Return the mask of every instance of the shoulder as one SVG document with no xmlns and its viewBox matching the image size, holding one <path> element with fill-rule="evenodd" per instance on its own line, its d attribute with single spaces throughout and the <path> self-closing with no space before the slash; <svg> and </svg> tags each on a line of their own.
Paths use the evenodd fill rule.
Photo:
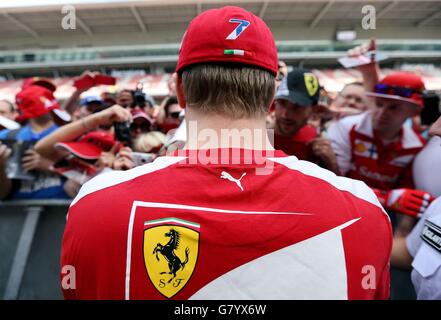
<svg viewBox="0 0 441 320">
<path fill-rule="evenodd" d="M 364 182 L 357 180 L 341 176 L 338 176 L 334 173 L 308 161 L 303 161 L 299 160 L 295 157 L 282 157 L 280 158 L 271 158 L 271 160 L 284 166 L 291 170 L 295 171 L 310 177 L 318 179 L 328 184 L 329 188 L 334 188 L 350 194 L 355 199 L 367 202 L 374 206 L 386 215 L 384 210 L 374 193 Z"/>
<path fill-rule="evenodd" d="M 136 178 L 156 172 L 157 172 L 177 163 L 186 157 L 172 157 L 166 156 L 157 158 L 154 162 L 137 167 L 127 171 L 112 171 L 103 173 L 93 178 L 82 186 L 78 194 L 72 202 L 71 207 L 89 195 L 99 192 L 108 188 L 123 184 L 131 181 Z"/>
<path fill-rule="evenodd" d="M 348 128 L 352 128 L 353 126 L 357 126 L 364 122 L 365 121 L 370 118 L 369 113 L 367 112 L 363 113 L 358 115 L 348 116 L 335 122 L 335 124 L 337 124 L 342 127 Z"/>
<path fill-rule="evenodd" d="M 328 130 L 328 135 L 332 136 L 336 134 L 336 132 L 345 133 L 349 133 L 354 128 L 365 127 L 369 127 L 370 126 L 369 122 L 371 118 L 369 113 L 367 112 L 360 114 L 361 115 L 348 116 L 335 122 L 331 124 Z"/>
</svg>

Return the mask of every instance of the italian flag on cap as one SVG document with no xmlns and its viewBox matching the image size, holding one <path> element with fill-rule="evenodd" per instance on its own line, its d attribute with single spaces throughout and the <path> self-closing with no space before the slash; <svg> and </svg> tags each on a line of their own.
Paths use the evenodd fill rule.
<svg viewBox="0 0 441 320">
<path fill-rule="evenodd" d="M 251 56 L 251 53 L 247 51 L 238 49 L 224 49 L 224 55 L 234 55 L 247 56 Z"/>
</svg>

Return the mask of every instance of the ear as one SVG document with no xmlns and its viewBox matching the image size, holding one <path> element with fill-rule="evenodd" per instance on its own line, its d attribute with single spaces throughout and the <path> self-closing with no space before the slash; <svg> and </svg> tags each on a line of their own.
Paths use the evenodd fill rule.
<svg viewBox="0 0 441 320">
<path fill-rule="evenodd" d="M 178 74 L 176 77 L 176 84 L 175 82 L 176 89 L 176 93 L 178 102 L 181 107 L 181 108 L 185 109 L 186 107 L 186 98 L 184 94 L 184 92 L 182 80 L 181 76 Z"/>
</svg>

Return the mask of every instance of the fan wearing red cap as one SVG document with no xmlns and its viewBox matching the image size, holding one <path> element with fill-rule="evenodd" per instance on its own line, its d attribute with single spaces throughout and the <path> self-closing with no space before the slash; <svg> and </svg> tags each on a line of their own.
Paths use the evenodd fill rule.
<svg viewBox="0 0 441 320">
<path fill-rule="evenodd" d="M 100 167 L 97 161 L 101 157 L 104 152 L 112 153 L 112 148 L 117 148 L 118 147 L 113 134 L 102 131 L 92 131 L 82 136 L 78 141 L 60 142 L 56 143 L 54 147 L 65 157 L 55 165 L 55 170 L 66 177 L 73 179 L 78 183 L 82 184 L 100 172 Z"/>
<path fill-rule="evenodd" d="M 392 211 L 401 213 L 415 217 L 423 213 L 433 198 L 424 191 L 414 190 L 414 183 L 412 177 L 412 164 L 415 157 L 424 146 L 426 142 L 417 131 L 405 124 L 406 120 L 418 114 L 423 106 L 423 92 L 425 88 L 422 78 L 418 75 L 406 72 L 396 72 L 388 75 L 376 84 L 373 91 L 365 94 L 374 98 L 374 106 L 372 110 L 363 114 L 342 119 L 331 126 L 328 131 L 328 136 L 337 155 L 340 172 L 349 177 L 359 179 L 365 182 L 374 189 L 383 205 Z M 416 205 L 406 205 L 411 202 Z"/>
<path fill-rule="evenodd" d="M 19 118 L 22 121 L 27 121 L 27 124 L 20 128 L 15 130 L 6 130 L 0 131 L 0 140 L 7 139 L 37 142 L 59 128 L 51 118 L 50 111 L 55 110 L 59 107 L 58 103 L 49 89 L 36 85 L 29 85 L 17 94 L 16 101 L 20 113 Z M 22 165 L 25 170 L 32 171 L 35 175 L 35 179 L 27 181 L 21 180 L 15 180 L 11 183 L 10 179 L 0 179 L 0 187 L 3 191 L 2 196 L 18 199 L 19 198 L 69 198 L 63 188 L 64 181 L 57 175 L 51 174 L 51 168 L 52 162 L 41 156 L 33 149 L 27 150 L 22 158 Z"/>
<path fill-rule="evenodd" d="M 62 142 L 55 144 L 55 148 L 61 148 L 67 150 L 71 153 L 80 158 L 87 160 L 97 160 L 100 156 L 102 152 L 108 152 L 114 146 L 116 142 L 113 135 L 107 132 L 101 131 L 93 131 L 82 136 L 78 141 L 68 142 Z"/>
<path fill-rule="evenodd" d="M 229 299 L 384 299 L 388 297 L 389 285 L 388 263 L 391 246 L 390 224 L 375 196 L 363 183 L 340 177 L 307 161 L 301 161 L 273 148 L 266 127 L 266 116 L 274 95 L 278 63 L 276 47 L 270 30 L 260 18 L 241 8 L 228 6 L 203 12 L 190 23 L 183 39 L 177 65 L 176 92 L 188 124 L 188 140 L 185 149 L 128 171 L 116 171 L 98 176 L 86 183 L 71 205 L 62 245 L 61 266 L 73 266 L 76 271 L 76 289 L 63 285 L 65 299 Z M 362 268 L 366 264 L 376 269 L 375 287 L 363 288 Z M 63 284 L 67 275 L 62 271 L 61 277 Z"/>
</svg>

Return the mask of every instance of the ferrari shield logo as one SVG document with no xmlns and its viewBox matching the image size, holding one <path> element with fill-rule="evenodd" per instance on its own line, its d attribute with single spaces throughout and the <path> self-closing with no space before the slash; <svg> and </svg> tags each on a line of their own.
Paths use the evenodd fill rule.
<svg viewBox="0 0 441 320">
<path fill-rule="evenodd" d="M 196 223 L 175 218 L 167 218 L 165 219 L 146 221 L 144 224 L 144 232 L 143 251 L 146 270 L 151 282 L 160 293 L 167 298 L 171 298 L 179 292 L 188 282 L 195 268 L 197 262 L 199 245 L 199 235 L 200 225 Z"/>
<path fill-rule="evenodd" d="M 305 73 L 304 75 L 305 85 L 308 92 L 309 96 L 314 96 L 319 88 L 319 87 L 318 81 L 315 75 L 311 73 Z"/>
</svg>

